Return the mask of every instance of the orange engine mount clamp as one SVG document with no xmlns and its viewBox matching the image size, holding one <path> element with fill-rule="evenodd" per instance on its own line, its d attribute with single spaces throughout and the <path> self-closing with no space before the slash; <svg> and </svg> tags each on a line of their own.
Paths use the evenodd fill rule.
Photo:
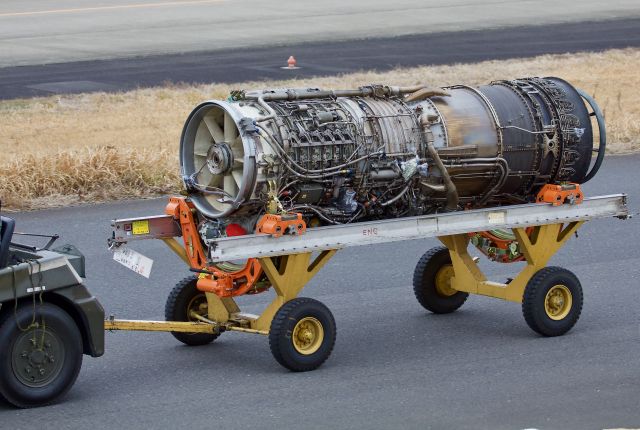
<svg viewBox="0 0 640 430">
<path fill-rule="evenodd" d="M 554 206 L 559 206 L 565 203 L 574 204 L 578 204 L 582 202 L 584 198 L 584 194 L 582 192 L 579 184 L 575 183 L 564 183 L 562 184 L 547 184 L 542 187 L 536 198 L 536 203 L 550 203 Z"/>
<path fill-rule="evenodd" d="M 286 234 L 302 235 L 306 230 L 306 224 L 302 217 L 302 213 L 294 213 L 292 214 L 282 214 L 284 215 L 267 214 L 263 215 L 257 224 L 256 230 L 258 234 L 270 234 L 274 237 L 280 237 Z"/>
</svg>

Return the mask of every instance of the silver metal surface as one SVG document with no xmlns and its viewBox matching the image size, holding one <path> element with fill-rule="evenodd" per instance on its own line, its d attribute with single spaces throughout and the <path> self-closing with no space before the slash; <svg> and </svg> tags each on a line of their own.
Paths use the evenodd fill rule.
<svg viewBox="0 0 640 430">
<path fill-rule="evenodd" d="M 548 77 L 498 81 L 476 88 L 464 86 L 437 88 L 420 85 L 409 87 L 374 85 L 342 90 L 326 90 L 315 88 L 268 89 L 255 91 L 233 90 L 227 101 L 207 101 L 196 107 L 185 123 L 180 146 L 181 173 L 185 189 L 200 215 L 213 222 L 216 229 L 234 222 L 253 227 L 269 201 L 278 198 L 285 211 L 302 213 L 308 222 L 313 219 L 325 225 L 366 221 L 457 210 L 528 202 L 546 183 L 581 182 L 588 170 L 593 146 L 591 120 L 583 101 L 573 86 L 559 78 Z"/>
<path fill-rule="evenodd" d="M 513 228 L 615 217 L 624 218 L 629 217 L 625 193 L 588 198 L 578 205 L 563 205 L 554 207 L 550 204 L 527 204 L 496 208 L 473 210 L 442 214 L 324 227 L 310 229 L 302 236 L 283 236 L 275 239 L 269 235 L 248 235 L 219 239 L 210 245 L 210 258 L 213 263 L 237 259 L 273 256 L 343 248 L 348 247 L 410 240 L 503 228 Z"/>
<path fill-rule="evenodd" d="M 179 223 L 171 216 L 167 215 L 154 216 L 131 218 L 113 220 L 111 225 L 112 227 L 112 236 L 110 242 L 118 243 L 136 240 L 169 238 L 181 236 L 181 231 Z M 140 233 L 134 232 L 134 223 L 143 223 L 147 221 L 148 233 Z"/>
</svg>

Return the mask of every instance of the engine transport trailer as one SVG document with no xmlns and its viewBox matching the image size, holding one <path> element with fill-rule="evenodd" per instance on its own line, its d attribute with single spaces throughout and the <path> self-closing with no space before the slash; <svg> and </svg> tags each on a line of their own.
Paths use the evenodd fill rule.
<svg viewBox="0 0 640 430">
<path fill-rule="evenodd" d="M 571 329 L 581 314 L 583 295 L 579 279 L 568 269 L 546 266 L 549 260 L 586 220 L 628 216 L 625 194 L 585 198 L 580 186 L 598 173 L 606 146 L 605 120 L 594 99 L 559 78 L 526 78 L 510 81 L 499 81 L 476 88 L 461 85 L 443 88 L 372 85 L 349 90 L 275 89 L 256 91 L 233 91 L 226 101 L 211 100 L 198 105 L 188 117 L 182 133 L 180 151 L 183 196 L 171 198 L 164 215 L 114 220 L 110 245 L 118 258 L 138 270 L 139 256 L 125 244 L 143 239 L 162 239 L 195 273 L 177 284 L 166 301 L 164 321 L 141 321 L 110 318 L 104 326 L 109 330 L 169 331 L 186 345 L 207 345 L 227 330 L 268 336 L 271 352 L 278 363 L 295 372 L 317 369 L 330 355 L 336 338 L 336 325 L 330 310 L 316 299 L 297 297 L 302 289 L 339 250 L 346 247 L 437 237 L 444 245 L 427 251 L 417 262 L 412 284 L 418 303 L 433 313 L 450 313 L 462 306 L 470 293 L 521 303 L 526 324 L 543 336 L 559 336 Z M 469 252 L 470 243 L 491 260 L 500 263 L 524 262 L 522 269 L 506 282 L 489 281 Z M 233 297 L 263 293 L 272 288 L 276 296 L 259 316 L 241 312 Z"/>
<path fill-rule="evenodd" d="M 45 249 L 27 251 L 9 247 L 12 227 L 2 229 L 2 250 L 23 259 L 0 269 L 0 392 L 14 405 L 25 407 L 51 402 L 42 392 L 63 394 L 74 382 L 79 366 L 79 350 L 98 357 L 102 352 L 103 338 L 95 329 L 169 332 L 186 345 L 206 345 L 227 331 L 265 335 L 276 362 L 293 371 L 310 371 L 320 366 L 331 354 L 336 338 L 336 325 L 330 310 L 317 300 L 297 295 L 340 248 L 437 237 L 444 245 L 427 251 L 416 263 L 412 286 L 419 305 L 436 314 L 451 313 L 462 306 L 470 293 L 521 303 L 524 319 L 531 329 L 543 336 L 560 336 L 575 326 L 582 309 L 582 287 L 575 273 L 546 263 L 587 220 L 629 216 L 625 194 L 586 197 L 579 185 L 594 177 L 603 160 L 606 138 L 603 115 L 590 97 L 559 78 L 528 78 L 478 87 L 456 86 L 444 88 L 371 86 L 350 90 L 294 89 L 232 92 L 227 101 L 209 101 L 197 106 L 187 120 L 181 137 L 180 160 L 184 189 L 182 197 L 171 197 L 163 215 L 114 220 L 108 242 L 115 259 L 139 273 L 145 273 L 147 260 L 127 245 L 143 239 L 161 239 L 187 264 L 192 274 L 176 284 L 165 304 L 165 322 L 103 318 L 103 310 L 87 291 L 70 262 L 79 259 Z M 470 245 L 496 264 L 522 262 L 519 272 L 505 282 L 489 281 L 469 251 Z M 259 316 L 242 312 L 233 297 L 263 293 L 273 288 L 275 297 Z M 47 361 L 47 341 L 57 337 L 55 361 Z M 66 332 L 77 340 L 66 354 Z M 71 363 L 59 366 L 60 350 Z M 44 327 L 50 317 L 58 323 Z M 33 379 L 33 369 L 42 375 Z"/>
</svg>

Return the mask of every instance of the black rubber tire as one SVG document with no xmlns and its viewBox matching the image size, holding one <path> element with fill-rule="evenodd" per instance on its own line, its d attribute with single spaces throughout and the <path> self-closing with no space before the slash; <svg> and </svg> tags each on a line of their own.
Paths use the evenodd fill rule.
<svg viewBox="0 0 640 430">
<path fill-rule="evenodd" d="M 44 320 L 46 332 L 56 337 L 59 341 L 58 346 L 64 353 L 64 359 L 57 375 L 43 386 L 31 387 L 22 382 L 15 373 L 12 358 L 19 352 L 15 349 L 16 342 L 24 333 L 15 322 L 25 329 L 32 322 L 34 311 L 31 304 L 26 304 L 18 307 L 15 319 L 12 313 L 0 326 L 0 381 L 0 392 L 5 400 L 17 407 L 24 408 L 43 406 L 53 403 L 67 393 L 75 382 L 81 368 L 83 357 L 83 343 L 81 334 L 73 318 L 60 308 L 52 304 L 45 303 L 36 305 L 36 322 Z M 38 331 L 36 336 L 41 336 Z"/>
<path fill-rule="evenodd" d="M 165 309 L 165 317 L 166 321 L 193 321 L 189 316 L 189 305 L 193 299 L 199 296 L 205 297 L 205 294 L 197 289 L 197 276 L 190 276 L 178 282 L 169 295 L 166 302 Z M 170 332 L 176 339 L 185 344 L 191 346 L 200 346 L 208 344 L 214 341 L 220 334 L 194 333 Z"/>
<path fill-rule="evenodd" d="M 581 314 L 583 303 L 583 293 L 581 284 L 575 274 L 564 268 L 551 266 L 544 268 L 535 273 L 526 285 L 523 297 L 522 310 L 524 318 L 530 328 L 541 335 L 549 337 L 564 335 L 575 325 Z M 551 319 L 545 310 L 545 299 L 549 290 L 557 285 L 565 285 L 571 293 L 572 305 L 568 314 L 560 320 Z"/>
<path fill-rule="evenodd" d="M 416 266 L 414 272 L 413 281 L 414 293 L 419 303 L 426 309 L 437 314 L 444 314 L 453 312 L 462 306 L 468 298 L 468 293 L 459 291 L 450 296 L 445 296 L 437 292 L 435 278 L 437 273 L 443 266 L 452 264 L 451 258 L 448 249 L 440 245 L 429 250 L 421 257 Z"/>
<path fill-rule="evenodd" d="M 269 335 L 269 344 L 272 353 L 277 362 L 289 370 L 297 372 L 311 371 L 322 365 L 329 357 L 334 347 L 336 338 L 336 326 L 334 318 L 331 312 L 325 305 L 318 301 L 310 298 L 296 298 L 286 303 L 278 310 L 271 323 Z M 324 332 L 324 336 L 318 350 L 308 355 L 302 354 L 295 348 L 292 337 L 295 328 L 299 321 L 307 317 L 311 317 L 319 321 Z"/>
<path fill-rule="evenodd" d="M 5 320 L 9 317 L 9 304 L 7 303 L 0 306 L 0 327 L 3 325 Z M 0 402 L 5 401 L 3 402 L 7 402 L 1 392 L 0 393 Z"/>
</svg>

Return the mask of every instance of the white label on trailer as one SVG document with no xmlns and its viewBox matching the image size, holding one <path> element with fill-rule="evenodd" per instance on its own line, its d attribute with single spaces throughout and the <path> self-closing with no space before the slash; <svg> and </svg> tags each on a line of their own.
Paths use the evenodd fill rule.
<svg viewBox="0 0 640 430">
<path fill-rule="evenodd" d="M 113 258 L 114 260 L 135 272 L 149 279 L 153 263 L 153 260 L 131 249 L 130 249 L 123 246 L 115 250 Z"/>
<path fill-rule="evenodd" d="M 488 215 L 488 222 L 491 224 L 504 224 L 505 222 L 505 212 L 489 212 Z"/>
</svg>

